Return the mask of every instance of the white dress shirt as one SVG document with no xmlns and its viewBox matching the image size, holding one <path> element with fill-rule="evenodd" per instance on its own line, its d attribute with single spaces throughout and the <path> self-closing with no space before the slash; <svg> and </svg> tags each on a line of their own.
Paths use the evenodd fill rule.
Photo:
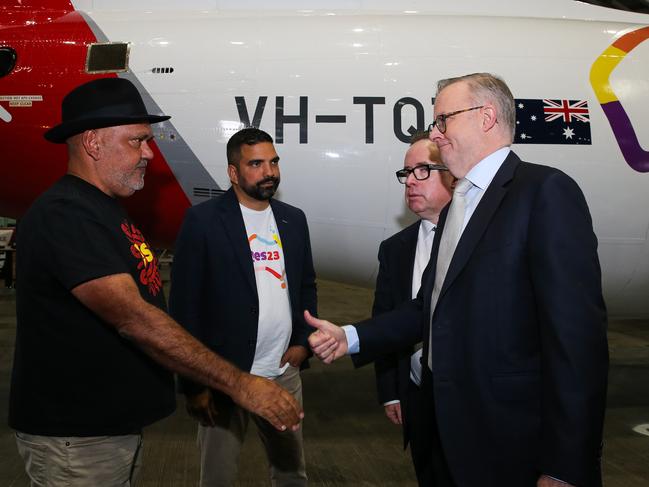
<svg viewBox="0 0 649 487">
<path fill-rule="evenodd" d="M 419 228 L 413 270 L 411 291 L 411 295 L 413 299 L 417 296 L 421 283 L 421 279 L 424 271 L 429 261 L 436 227 L 436 225 L 427 220 L 421 220 Z"/>
</svg>

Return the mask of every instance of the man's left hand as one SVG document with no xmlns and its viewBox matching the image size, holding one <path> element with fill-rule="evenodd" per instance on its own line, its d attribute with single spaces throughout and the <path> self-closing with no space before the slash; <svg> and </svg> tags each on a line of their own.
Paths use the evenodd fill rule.
<svg viewBox="0 0 649 487">
<path fill-rule="evenodd" d="M 295 345 L 289 347 L 283 355 L 280 362 L 280 367 L 283 367 L 287 362 L 293 367 L 299 368 L 304 360 L 308 357 L 308 350 L 304 347 L 299 345 Z"/>
<path fill-rule="evenodd" d="M 546 475 L 542 475 L 537 482 L 537 487 L 575 487 L 574 485 L 562 481 L 556 480 Z"/>
</svg>

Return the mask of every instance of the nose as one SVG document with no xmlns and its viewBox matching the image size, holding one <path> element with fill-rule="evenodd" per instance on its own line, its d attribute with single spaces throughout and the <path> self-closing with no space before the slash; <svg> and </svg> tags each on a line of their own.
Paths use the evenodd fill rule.
<svg viewBox="0 0 649 487">
<path fill-rule="evenodd" d="M 150 160 L 154 157 L 154 154 L 152 150 L 150 145 L 150 141 L 143 140 L 140 147 L 141 151 L 141 156 L 143 159 Z"/>
<path fill-rule="evenodd" d="M 443 134 L 439 131 L 437 124 L 435 124 L 432 129 L 429 133 L 429 140 L 433 141 L 434 142 L 438 139 L 442 138 Z"/>
<path fill-rule="evenodd" d="M 415 172 L 409 172 L 407 176 L 405 181 L 405 185 L 408 187 L 412 186 L 412 185 L 417 183 L 418 180 L 415 178 L 414 173 Z"/>
<path fill-rule="evenodd" d="M 276 176 L 278 171 L 278 166 L 275 164 L 271 162 L 267 162 L 263 164 L 263 176 L 265 177 Z"/>
</svg>

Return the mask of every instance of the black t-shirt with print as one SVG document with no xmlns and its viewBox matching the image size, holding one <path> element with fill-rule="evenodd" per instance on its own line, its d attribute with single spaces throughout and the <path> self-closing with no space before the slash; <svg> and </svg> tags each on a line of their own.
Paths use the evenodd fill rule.
<svg viewBox="0 0 649 487">
<path fill-rule="evenodd" d="M 17 332 L 9 411 L 9 426 L 24 433 L 52 436 L 91 436 L 130 434 L 172 413 L 176 405 L 172 374 L 158 365 L 131 342 L 119 335 L 115 328 L 103 321 L 73 296 L 71 290 L 82 283 L 109 275 L 128 273 L 134 278 L 145 301 L 165 310 L 166 306 L 157 261 L 141 233 L 129 219 L 119 202 L 81 179 L 67 174 L 35 201 L 21 222 L 17 237 Z"/>
</svg>

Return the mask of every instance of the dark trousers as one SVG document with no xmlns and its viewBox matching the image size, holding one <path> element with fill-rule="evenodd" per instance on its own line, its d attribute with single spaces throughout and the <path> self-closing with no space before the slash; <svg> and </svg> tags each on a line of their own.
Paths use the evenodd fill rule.
<svg viewBox="0 0 649 487">
<path fill-rule="evenodd" d="M 433 487 L 457 487 L 452 478 L 444 453 L 437 425 L 432 384 L 432 375 L 428 367 L 424 364 L 418 407 L 422 409 L 417 417 L 421 420 L 420 437 L 421 446 L 419 448 L 418 461 L 422 463 L 422 479 L 415 464 L 415 468 L 420 486 Z M 413 449 L 413 462 L 415 453 Z"/>
<path fill-rule="evenodd" d="M 431 412 L 424 410 L 422 402 L 423 398 L 421 388 L 409 380 L 408 387 L 408 405 L 404 417 L 405 424 L 404 425 L 407 429 L 407 436 L 413 463 L 419 487 L 427 487 L 431 486 L 433 481 L 430 457 L 430 443 L 429 431 L 425 424 L 429 423 L 425 416 Z"/>
</svg>

